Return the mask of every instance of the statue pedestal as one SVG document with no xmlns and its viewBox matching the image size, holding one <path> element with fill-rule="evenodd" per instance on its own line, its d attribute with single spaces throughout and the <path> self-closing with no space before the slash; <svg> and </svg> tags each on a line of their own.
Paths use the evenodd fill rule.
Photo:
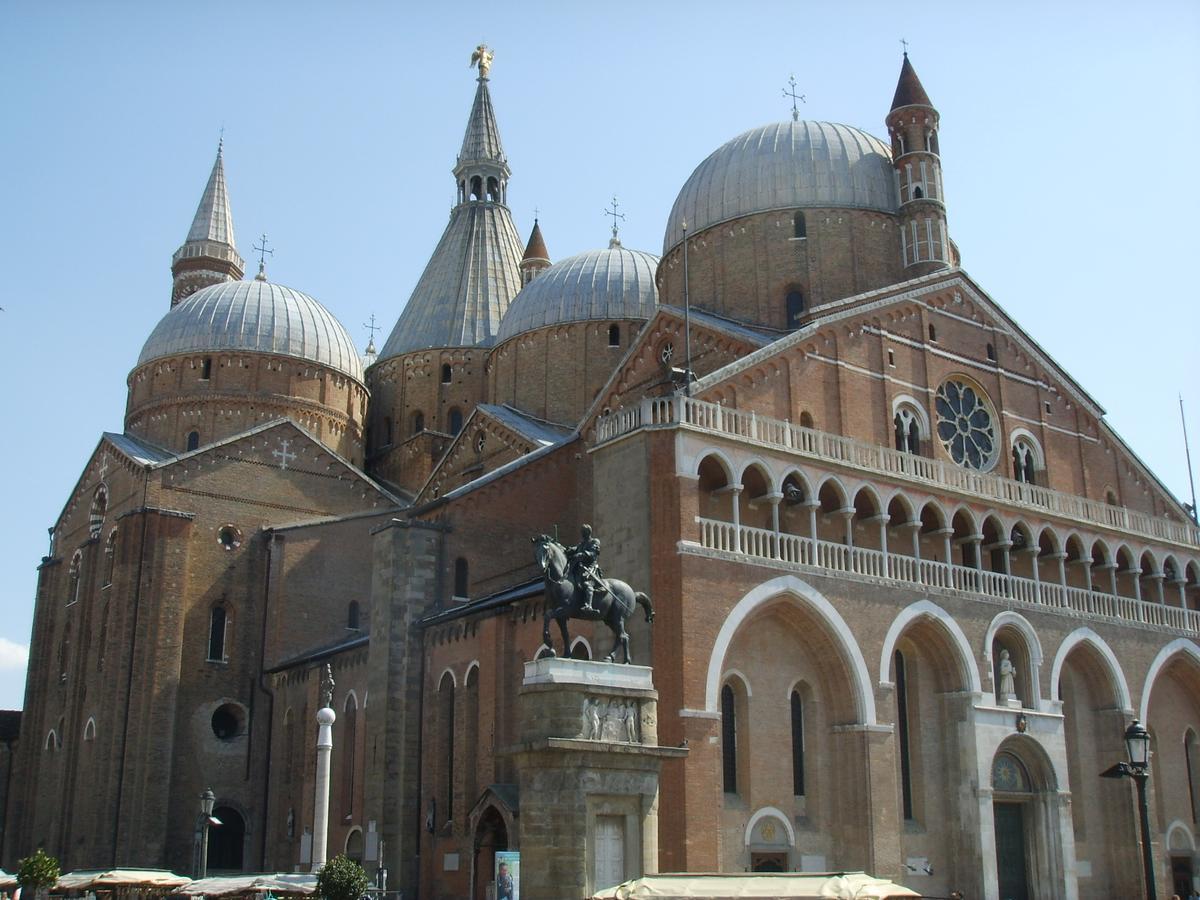
<svg viewBox="0 0 1200 900">
<path fill-rule="evenodd" d="M 570 900 L 588 897 L 598 889 L 658 870 L 657 804 L 660 767 L 664 759 L 686 757 L 687 749 L 657 747 L 657 697 L 650 668 L 599 662 L 552 658 L 527 662 L 519 702 L 521 744 L 507 750 L 515 759 L 520 789 L 521 897 L 525 900 Z"/>
</svg>

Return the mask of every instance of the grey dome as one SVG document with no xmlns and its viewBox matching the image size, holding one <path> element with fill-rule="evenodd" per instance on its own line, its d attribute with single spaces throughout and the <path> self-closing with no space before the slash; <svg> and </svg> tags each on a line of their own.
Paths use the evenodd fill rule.
<svg viewBox="0 0 1200 900">
<path fill-rule="evenodd" d="M 500 324 L 496 343 L 547 325 L 588 320 L 650 319 L 658 302 L 655 272 L 660 258 L 649 253 L 624 248 L 617 244 L 606 249 L 589 251 L 566 258 L 549 267 L 521 290 L 513 300 Z"/>
<path fill-rule="evenodd" d="M 828 122 L 797 121 L 771 124 L 745 132 L 717 149 L 697 167 L 681 190 L 672 209 L 664 240 L 664 254 L 682 242 L 681 222 L 685 220 L 692 235 L 723 221 L 770 210 L 811 207 L 841 207 L 897 213 L 898 201 L 889 147 L 880 140 L 856 128 Z"/>
<path fill-rule="evenodd" d="M 224 282 L 198 290 L 172 308 L 157 325 L 145 343 L 138 360 L 139 366 L 156 359 L 181 353 L 235 350 L 287 355 L 330 367 L 362 383 L 364 379 L 361 360 L 348 333 L 332 314 L 313 298 L 290 288 L 260 280 Z"/>
</svg>

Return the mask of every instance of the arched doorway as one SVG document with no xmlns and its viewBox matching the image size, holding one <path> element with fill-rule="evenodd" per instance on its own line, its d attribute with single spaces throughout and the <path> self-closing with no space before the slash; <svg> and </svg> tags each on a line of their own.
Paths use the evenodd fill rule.
<svg viewBox="0 0 1200 900">
<path fill-rule="evenodd" d="M 487 900 L 488 890 L 494 879 L 495 861 L 496 852 L 509 849 L 507 827 L 504 819 L 494 806 L 489 806 L 480 817 L 475 831 L 474 848 L 474 882 L 472 894 L 474 900 Z"/>
<path fill-rule="evenodd" d="M 220 872 L 241 872 L 243 868 L 243 853 L 245 833 L 245 821 L 239 812 L 229 806 L 217 806 L 213 812 L 213 816 L 220 821 L 222 825 L 212 827 L 209 832 L 208 865 L 209 874 Z"/>
<path fill-rule="evenodd" d="M 1030 738 L 1016 736 L 1003 742 L 993 758 L 991 772 L 995 857 L 998 896 L 1010 900 L 1036 900 L 1041 897 L 1058 896 L 1065 883 L 1062 840 L 1056 780 L 1051 763 L 1040 746 Z"/>
</svg>

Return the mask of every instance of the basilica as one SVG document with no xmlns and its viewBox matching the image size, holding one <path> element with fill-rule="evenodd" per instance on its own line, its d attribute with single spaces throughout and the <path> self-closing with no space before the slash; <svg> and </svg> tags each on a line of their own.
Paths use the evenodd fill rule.
<svg viewBox="0 0 1200 900">
<path fill-rule="evenodd" d="M 868 871 L 934 897 L 1116 898 L 1141 893 L 1138 805 L 1131 780 L 1098 777 L 1125 756 L 1124 733 L 1136 718 L 1151 734 L 1150 847 L 1160 893 L 1187 895 L 1200 871 L 1200 528 L 1106 422 L 1103 409 L 965 270 L 944 189 L 938 112 L 905 54 L 894 93 L 879 85 L 880 137 L 847 125 L 798 119 L 748 129 L 712 151 L 680 188 L 658 253 L 609 244 L 554 260 L 538 221 L 519 231 L 508 206 L 509 174 L 485 50 L 452 175 L 458 202 L 385 342 L 361 353 L 333 313 L 303 291 L 244 272 L 220 147 L 187 236 L 171 260 L 172 287 L 129 375 L 124 425 L 101 435 L 65 501 L 39 572 L 28 680 L 5 817 L 3 867 L 43 846 L 69 868 L 196 868 L 199 796 L 215 793 L 209 871 L 307 871 L 323 854 L 347 853 L 408 898 L 493 898 L 496 853 L 520 850 L 540 825 L 521 786 L 519 708 L 525 664 L 551 653 L 604 660 L 616 644 L 603 622 L 571 620 L 567 646 L 542 642 L 548 587 L 529 539 L 552 532 L 569 545 L 588 523 L 599 541 L 601 568 L 646 594 L 656 614 L 628 620 L 632 659 L 652 670 L 662 762 L 657 786 L 631 805 L 585 791 L 577 800 L 590 851 L 561 875 L 568 900 L 647 872 Z M 326 815 L 316 816 L 317 725 L 326 668 L 333 674 L 331 793 Z M 658 857 L 638 852 L 653 831 Z"/>
</svg>

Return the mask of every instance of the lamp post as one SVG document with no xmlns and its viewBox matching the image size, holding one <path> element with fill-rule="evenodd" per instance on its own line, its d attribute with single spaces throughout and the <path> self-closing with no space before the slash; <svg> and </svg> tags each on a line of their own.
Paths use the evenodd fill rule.
<svg viewBox="0 0 1200 900">
<path fill-rule="evenodd" d="M 211 789 L 207 789 L 200 797 L 201 803 L 201 836 L 198 875 L 200 879 L 206 878 L 207 874 L 209 830 L 210 824 L 214 821 L 212 815 L 215 802 L 215 795 Z"/>
<path fill-rule="evenodd" d="M 1154 878 L 1153 861 L 1146 789 L 1146 785 L 1149 775 L 1149 754 L 1150 736 L 1138 720 L 1134 719 L 1125 731 L 1124 739 L 1127 751 L 1128 762 L 1119 762 L 1101 774 L 1102 777 L 1113 778 L 1129 777 L 1135 780 L 1138 797 L 1146 900 L 1157 900 Z"/>
</svg>

